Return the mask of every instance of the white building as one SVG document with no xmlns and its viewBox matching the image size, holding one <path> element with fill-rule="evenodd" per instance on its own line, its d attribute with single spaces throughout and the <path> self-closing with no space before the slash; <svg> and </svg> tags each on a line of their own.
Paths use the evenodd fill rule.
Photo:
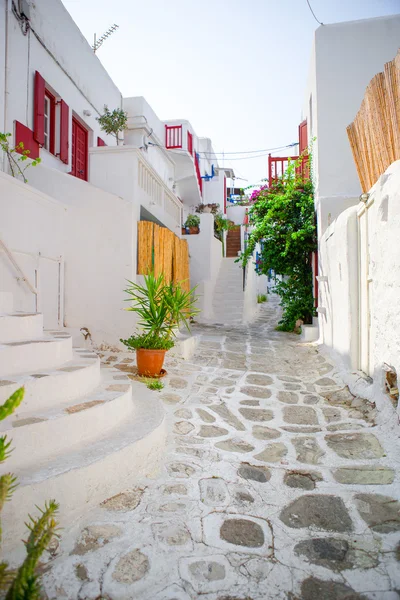
<svg viewBox="0 0 400 600">
<path fill-rule="evenodd" d="M 316 138 L 313 144 L 313 165 L 316 205 L 318 215 L 319 235 L 323 234 L 328 226 L 343 210 L 357 203 L 361 190 L 345 128 L 352 122 L 360 106 L 366 88 L 371 78 L 383 68 L 384 63 L 393 59 L 400 45 L 400 15 L 391 16 L 319 26 L 315 32 L 302 114 L 307 123 L 308 141 Z"/>
<path fill-rule="evenodd" d="M 319 254 L 319 301 L 318 305 L 320 341 L 335 352 L 347 368 L 361 371 L 373 378 L 374 383 L 369 393 L 373 397 L 382 385 L 383 364 L 395 365 L 396 369 L 400 369 L 399 336 L 393 324 L 398 318 L 399 292 L 398 268 L 394 257 L 398 254 L 394 240 L 399 235 L 398 222 L 398 162 L 393 164 L 370 191 L 370 197 L 366 204 L 360 201 L 361 189 L 346 129 L 354 119 L 359 109 L 369 82 L 378 72 L 383 72 L 385 63 L 393 60 L 400 45 L 400 15 L 321 26 L 316 30 L 302 116 L 307 122 L 309 140 L 316 137 L 313 147 L 313 177 L 315 185 L 315 199 L 318 222 Z"/>
<path fill-rule="evenodd" d="M 21 268 L 24 275 L 14 269 L 6 252 L 0 254 L 1 291 L 13 292 L 16 310 L 43 311 L 45 328 L 67 327 L 81 339 L 80 329 L 84 327 L 89 330 L 95 343 L 116 344 L 132 325 L 132 316 L 124 312 L 123 291 L 127 279 L 136 279 L 137 225 L 138 220 L 153 220 L 181 236 L 181 225 L 200 203 L 218 203 L 224 210 L 226 194 L 226 178 L 234 174 L 231 170 L 220 168 L 209 139 L 198 137 L 188 121 L 162 122 L 143 98 L 124 98 L 59 0 L 44 0 L 40 2 L 0 0 L 0 116 L 2 131 L 12 133 L 11 143 L 23 142 L 32 159 L 40 156 L 41 164 L 27 171 L 28 184 L 24 185 L 9 177 L 6 155 L 1 157 L 0 238 Z M 116 138 L 101 131 L 97 119 L 104 111 L 105 104 L 111 109 L 123 108 L 129 117 L 123 145 L 116 145 Z M 195 260 L 192 272 L 196 282 L 202 276 L 211 278 L 211 272 L 196 273 Z M 210 244 L 209 236 L 201 236 L 201 253 L 205 244 Z"/>
</svg>

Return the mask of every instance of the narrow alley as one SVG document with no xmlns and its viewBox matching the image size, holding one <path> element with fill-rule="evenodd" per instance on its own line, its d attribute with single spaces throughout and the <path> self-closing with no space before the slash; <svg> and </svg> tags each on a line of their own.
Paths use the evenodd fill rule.
<svg viewBox="0 0 400 600">
<path fill-rule="evenodd" d="M 373 405 L 351 395 L 334 366 L 312 345 L 300 344 L 298 336 L 274 331 L 280 313 L 277 299 L 273 294 L 261 308 L 256 322 L 249 326 L 211 327 L 196 325 L 193 332 L 202 334 L 201 343 L 191 361 L 167 358 L 164 390 L 153 393 L 156 402 L 162 399 L 166 412 L 168 441 L 161 471 L 105 501 L 75 527 L 61 532 L 60 547 L 55 546 L 44 571 L 43 583 L 49 600 L 80 599 L 194 600 L 199 597 L 209 600 L 353 600 L 360 599 L 396 600 L 400 586 L 399 553 L 400 525 L 398 484 L 393 483 L 399 466 L 399 447 L 389 423 L 376 423 L 377 415 Z M 127 381 L 133 357 L 132 353 L 103 353 L 103 368 L 116 369 L 115 381 Z"/>
</svg>

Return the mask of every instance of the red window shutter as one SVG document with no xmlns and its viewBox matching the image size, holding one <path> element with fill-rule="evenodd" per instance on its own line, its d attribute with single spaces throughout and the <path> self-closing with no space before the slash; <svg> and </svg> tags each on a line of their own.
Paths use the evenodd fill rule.
<svg viewBox="0 0 400 600">
<path fill-rule="evenodd" d="M 308 146 L 308 139 L 307 124 L 307 120 L 304 120 L 299 126 L 299 154 L 301 155 Z"/>
<path fill-rule="evenodd" d="M 69 133 L 69 108 L 67 104 L 62 100 L 60 102 L 60 159 L 63 163 L 68 164 Z"/>
<path fill-rule="evenodd" d="M 34 138 L 39 145 L 44 146 L 44 121 L 45 99 L 45 81 L 38 71 L 35 72 L 34 97 Z"/>
<path fill-rule="evenodd" d="M 39 158 L 39 145 L 34 138 L 33 131 L 21 123 L 15 120 L 15 146 L 22 142 L 24 146 L 23 150 L 17 150 L 21 155 L 24 150 L 29 150 L 28 158 L 33 159 Z"/>
<path fill-rule="evenodd" d="M 97 139 L 97 145 L 98 147 L 107 146 L 107 145 L 99 136 Z"/>
</svg>

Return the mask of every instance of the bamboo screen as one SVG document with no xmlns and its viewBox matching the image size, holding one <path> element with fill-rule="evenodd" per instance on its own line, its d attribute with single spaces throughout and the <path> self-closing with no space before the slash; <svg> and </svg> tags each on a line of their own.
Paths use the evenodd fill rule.
<svg viewBox="0 0 400 600">
<path fill-rule="evenodd" d="M 352 124 L 347 127 L 347 131 L 360 182 L 363 192 L 367 192 L 390 165 L 396 160 L 400 159 L 400 49 L 395 59 L 385 65 L 383 73 L 379 73 L 370 81 L 360 108 Z"/>
<path fill-rule="evenodd" d="M 166 283 L 173 281 L 176 283 L 180 282 L 184 290 L 189 291 L 190 285 L 189 252 L 187 240 L 182 240 L 175 235 L 168 229 L 146 221 L 139 221 L 138 226 L 138 274 L 146 274 L 153 270 L 157 277 L 160 273 L 164 273 Z"/>
<path fill-rule="evenodd" d="M 154 223 L 145 221 L 140 221 L 138 224 L 138 242 L 137 265 L 137 270 L 138 274 L 147 274 L 153 269 L 153 237 Z"/>
</svg>

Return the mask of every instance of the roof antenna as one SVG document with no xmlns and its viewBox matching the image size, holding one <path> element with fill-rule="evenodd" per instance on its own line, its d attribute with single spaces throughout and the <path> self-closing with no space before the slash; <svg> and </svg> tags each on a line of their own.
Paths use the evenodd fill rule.
<svg viewBox="0 0 400 600">
<path fill-rule="evenodd" d="M 96 39 L 96 32 L 94 35 L 94 42 L 92 46 L 92 48 L 95 54 L 98 49 L 110 35 L 112 35 L 119 27 L 119 25 L 115 24 L 114 23 L 100 38 Z"/>
</svg>

